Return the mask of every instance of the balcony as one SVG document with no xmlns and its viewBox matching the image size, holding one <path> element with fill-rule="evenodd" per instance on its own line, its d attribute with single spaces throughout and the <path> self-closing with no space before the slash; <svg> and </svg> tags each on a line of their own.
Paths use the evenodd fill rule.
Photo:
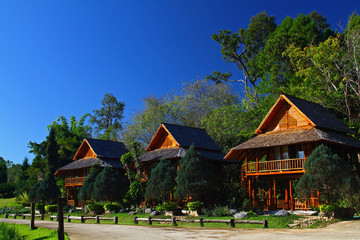
<svg viewBox="0 0 360 240">
<path fill-rule="evenodd" d="M 86 177 L 75 177 L 71 178 L 66 178 L 65 181 L 65 187 L 68 186 L 79 186 L 83 185 L 84 180 L 85 182 Z"/>
<path fill-rule="evenodd" d="M 298 173 L 302 173 L 306 170 L 304 170 L 305 158 L 296 158 L 294 159 L 276 160 L 266 161 L 255 163 L 257 162 L 252 162 L 248 163 L 243 166 L 243 170 L 242 172 L 243 176 L 248 175 L 266 175 L 277 174 Z"/>
</svg>

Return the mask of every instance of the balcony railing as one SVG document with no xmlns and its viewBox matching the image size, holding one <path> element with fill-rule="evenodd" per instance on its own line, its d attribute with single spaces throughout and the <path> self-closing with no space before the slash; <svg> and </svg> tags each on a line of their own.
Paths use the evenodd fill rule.
<svg viewBox="0 0 360 240">
<path fill-rule="evenodd" d="M 247 163 L 244 167 L 245 174 L 262 173 L 280 172 L 285 171 L 291 171 L 304 170 L 305 158 L 294 158 L 296 159 L 275 160 L 270 161 L 258 162 L 259 163 L 253 162 Z"/>
<path fill-rule="evenodd" d="M 65 181 L 65 186 L 77 186 L 82 185 L 86 178 L 87 177 L 76 177 L 72 178 L 66 178 Z"/>
</svg>

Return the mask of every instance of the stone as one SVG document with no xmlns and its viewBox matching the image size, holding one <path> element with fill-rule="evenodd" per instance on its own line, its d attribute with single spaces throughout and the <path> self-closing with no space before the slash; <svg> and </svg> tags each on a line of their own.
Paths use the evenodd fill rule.
<svg viewBox="0 0 360 240">
<path fill-rule="evenodd" d="M 130 215 L 136 215 L 136 211 L 131 211 L 127 214 Z"/>
<path fill-rule="evenodd" d="M 160 215 L 160 212 L 156 211 L 152 211 L 150 214 L 150 216 L 153 216 Z"/>
<path fill-rule="evenodd" d="M 229 212 L 230 217 L 231 216 L 235 215 L 238 211 L 235 209 L 230 209 Z"/>
<path fill-rule="evenodd" d="M 280 210 L 278 211 L 273 215 L 278 216 L 287 216 L 291 214 L 287 211 L 285 210 L 284 210 Z"/>
<path fill-rule="evenodd" d="M 152 212 L 151 208 L 146 208 L 145 211 L 146 214 L 150 214 Z"/>
<path fill-rule="evenodd" d="M 243 212 L 245 211 L 237 213 L 234 215 L 235 220 L 236 219 L 241 219 L 246 218 L 247 214 L 247 212 Z"/>
<path fill-rule="evenodd" d="M 69 209 L 69 213 L 75 213 L 76 211 L 76 209 Z"/>
<path fill-rule="evenodd" d="M 128 210 L 124 208 L 122 210 L 121 208 L 119 212 L 121 213 L 125 213 L 129 211 Z"/>
</svg>

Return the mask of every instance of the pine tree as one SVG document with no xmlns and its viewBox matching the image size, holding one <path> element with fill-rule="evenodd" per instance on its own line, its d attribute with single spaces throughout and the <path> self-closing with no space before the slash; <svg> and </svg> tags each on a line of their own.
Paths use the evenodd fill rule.
<svg viewBox="0 0 360 240">
<path fill-rule="evenodd" d="M 30 200 L 34 202 L 42 202 L 51 203 L 55 202 L 60 195 L 61 194 L 59 189 L 55 182 L 54 177 L 52 174 L 47 174 L 47 176 L 42 180 L 35 184 L 28 194 Z"/>
<path fill-rule="evenodd" d="M 79 200 L 83 201 L 90 200 L 91 200 L 93 191 L 94 191 L 94 184 L 97 176 L 98 176 L 101 171 L 99 164 L 95 163 L 92 167 L 90 173 L 86 179 L 81 187 L 80 191 L 78 195 Z"/>
<path fill-rule="evenodd" d="M 151 170 L 151 176 L 147 184 L 145 194 L 145 199 L 150 200 L 161 200 L 165 201 L 165 200 L 169 199 L 170 193 L 176 185 L 175 179 L 176 175 L 176 167 L 168 160 L 163 159 Z"/>
<path fill-rule="evenodd" d="M 48 138 L 48 144 L 46 150 L 46 174 L 54 174 L 58 167 L 59 162 L 58 147 L 55 136 L 55 132 L 54 129 L 51 128 Z"/>
<path fill-rule="evenodd" d="M 214 172 L 212 167 L 202 155 L 196 151 L 194 146 L 191 146 L 186 153 L 184 157 L 180 160 L 180 164 L 179 169 L 177 173 L 176 181 L 177 185 L 175 194 L 177 197 L 184 198 L 188 195 L 194 199 L 192 200 L 201 200 L 205 193 L 210 193 L 215 186 L 216 181 L 214 178 Z"/>
</svg>

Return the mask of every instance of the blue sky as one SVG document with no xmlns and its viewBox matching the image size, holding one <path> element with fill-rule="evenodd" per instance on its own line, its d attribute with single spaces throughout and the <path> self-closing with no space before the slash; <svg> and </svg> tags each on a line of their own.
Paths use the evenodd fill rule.
<svg viewBox="0 0 360 240">
<path fill-rule="evenodd" d="M 333 28 L 340 22 L 345 26 L 348 16 L 359 8 L 359 1 L 265 1 L 255 0 L 251 1 L 173 0 L 93 1 L 89 0 L 65 1 L 0 1 L 0 87 L 0 156 L 19 164 L 27 155 L 31 161 L 33 157 L 27 146 L 29 141 L 41 142 L 48 134 L 46 127 L 63 114 L 68 120 L 73 114 L 78 119 L 84 114 L 100 107 L 100 102 L 104 94 L 110 92 L 126 104 L 125 121 L 130 120 L 132 115 L 143 108 L 142 98 L 152 95 L 161 96 L 175 89 L 180 89 L 182 82 L 202 78 L 215 70 L 226 71 L 235 71 L 233 66 L 223 61 L 218 44 L 211 39 L 211 35 L 225 29 L 236 31 L 247 26 L 251 17 L 265 10 L 268 14 L 276 17 L 278 25 L 286 16 L 295 17 L 300 13 L 307 14 L 315 10 L 323 14 L 328 20 Z"/>
</svg>

